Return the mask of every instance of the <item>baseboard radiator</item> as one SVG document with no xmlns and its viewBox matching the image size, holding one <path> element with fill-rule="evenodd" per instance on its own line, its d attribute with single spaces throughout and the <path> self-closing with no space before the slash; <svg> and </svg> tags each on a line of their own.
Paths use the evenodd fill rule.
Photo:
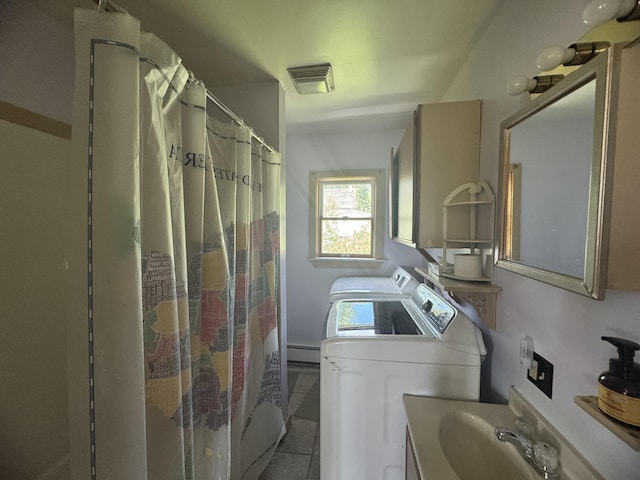
<svg viewBox="0 0 640 480">
<path fill-rule="evenodd" d="M 315 363 L 320 364 L 320 350 L 319 346 L 296 345 L 288 344 L 287 347 L 287 353 L 288 361 L 296 362 Z"/>
</svg>

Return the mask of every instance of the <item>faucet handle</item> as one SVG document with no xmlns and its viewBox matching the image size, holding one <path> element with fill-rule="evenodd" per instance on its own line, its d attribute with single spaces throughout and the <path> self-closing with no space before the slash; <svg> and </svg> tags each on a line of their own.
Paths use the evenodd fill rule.
<svg viewBox="0 0 640 480">
<path fill-rule="evenodd" d="M 515 420 L 516 431 L 530 438 L 534 437 L 533 436 L 534 430 L 532 426 L 530 421 L 525 417 L 517 417 Z"/>
<path fill-rule="evenodd" d="M 533 448 L 533 461 L 545 472 L 551 474 L 555 474 L 557 470 L 559 461 L 558 452 L 556 448 L 544 442 L 537 442 Z"/>
</svg>

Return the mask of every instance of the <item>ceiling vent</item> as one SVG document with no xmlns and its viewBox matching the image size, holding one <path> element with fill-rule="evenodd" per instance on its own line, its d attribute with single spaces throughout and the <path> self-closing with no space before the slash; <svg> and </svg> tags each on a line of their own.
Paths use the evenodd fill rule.
<svg viewBox="0 0 640 480">
<path fill-rule="evenodd" d="M 326 64 L 289 68 L 288 70 L 296 90 L 301 94 L 306 94 L 329 93 L 335 89 L 331 64 Z"/>
</svg>

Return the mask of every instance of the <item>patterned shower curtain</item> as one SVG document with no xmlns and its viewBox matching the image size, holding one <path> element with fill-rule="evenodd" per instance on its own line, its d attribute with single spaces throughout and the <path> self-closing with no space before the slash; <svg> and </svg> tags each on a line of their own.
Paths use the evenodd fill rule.
<svg viewBox="0 0 640 480">
<path fill-rule="evenodd" d="M 76 65 L 73 132 L 74 156 L 82 189 L 69 211 L 83 224 L 82 235 L 73 235 L 67 268 L 76 270 L 69 321 L 69 391 L 72 474 L 73 479 L 170 480 L 257 479 L 284 432 L 277 322 L 279 230 L 278 196 L 280 157 L 253 140 L 250 129 L 216 121 L 207 112 L 206 89 L 184 68 L 179 57 L 156 36 L 140 31 L 139 21 L 127 14 L 80 10 L 75 11 Z"/>
</svg>

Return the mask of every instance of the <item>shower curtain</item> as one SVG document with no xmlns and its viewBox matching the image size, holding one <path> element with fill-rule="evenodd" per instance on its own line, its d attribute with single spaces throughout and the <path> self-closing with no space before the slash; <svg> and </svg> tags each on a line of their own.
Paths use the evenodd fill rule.
<svg viewBox="0 0 640 480">
<path fill-rule="evenodd" d="M 171 49 L 154 35 L 140 31 L 139 21 L 126 14 L 77 9 L 75 15 L 74 170 L 82 189 L 70 203 L 69 214 L 77 216 L 83 230 L 71 235 L 68 268 L 73 271 L 69 326 L 69 402 L 72 479 L 171 480 L 255 479 L 262 472 L 284 431 L 277 324 L 279 231 L 278 194 L 280 171 L 279 154 L 252 140 L 251 130 L 215 120 L 207 111 L 206 89 L 194 78 Z"/>
</svg>

